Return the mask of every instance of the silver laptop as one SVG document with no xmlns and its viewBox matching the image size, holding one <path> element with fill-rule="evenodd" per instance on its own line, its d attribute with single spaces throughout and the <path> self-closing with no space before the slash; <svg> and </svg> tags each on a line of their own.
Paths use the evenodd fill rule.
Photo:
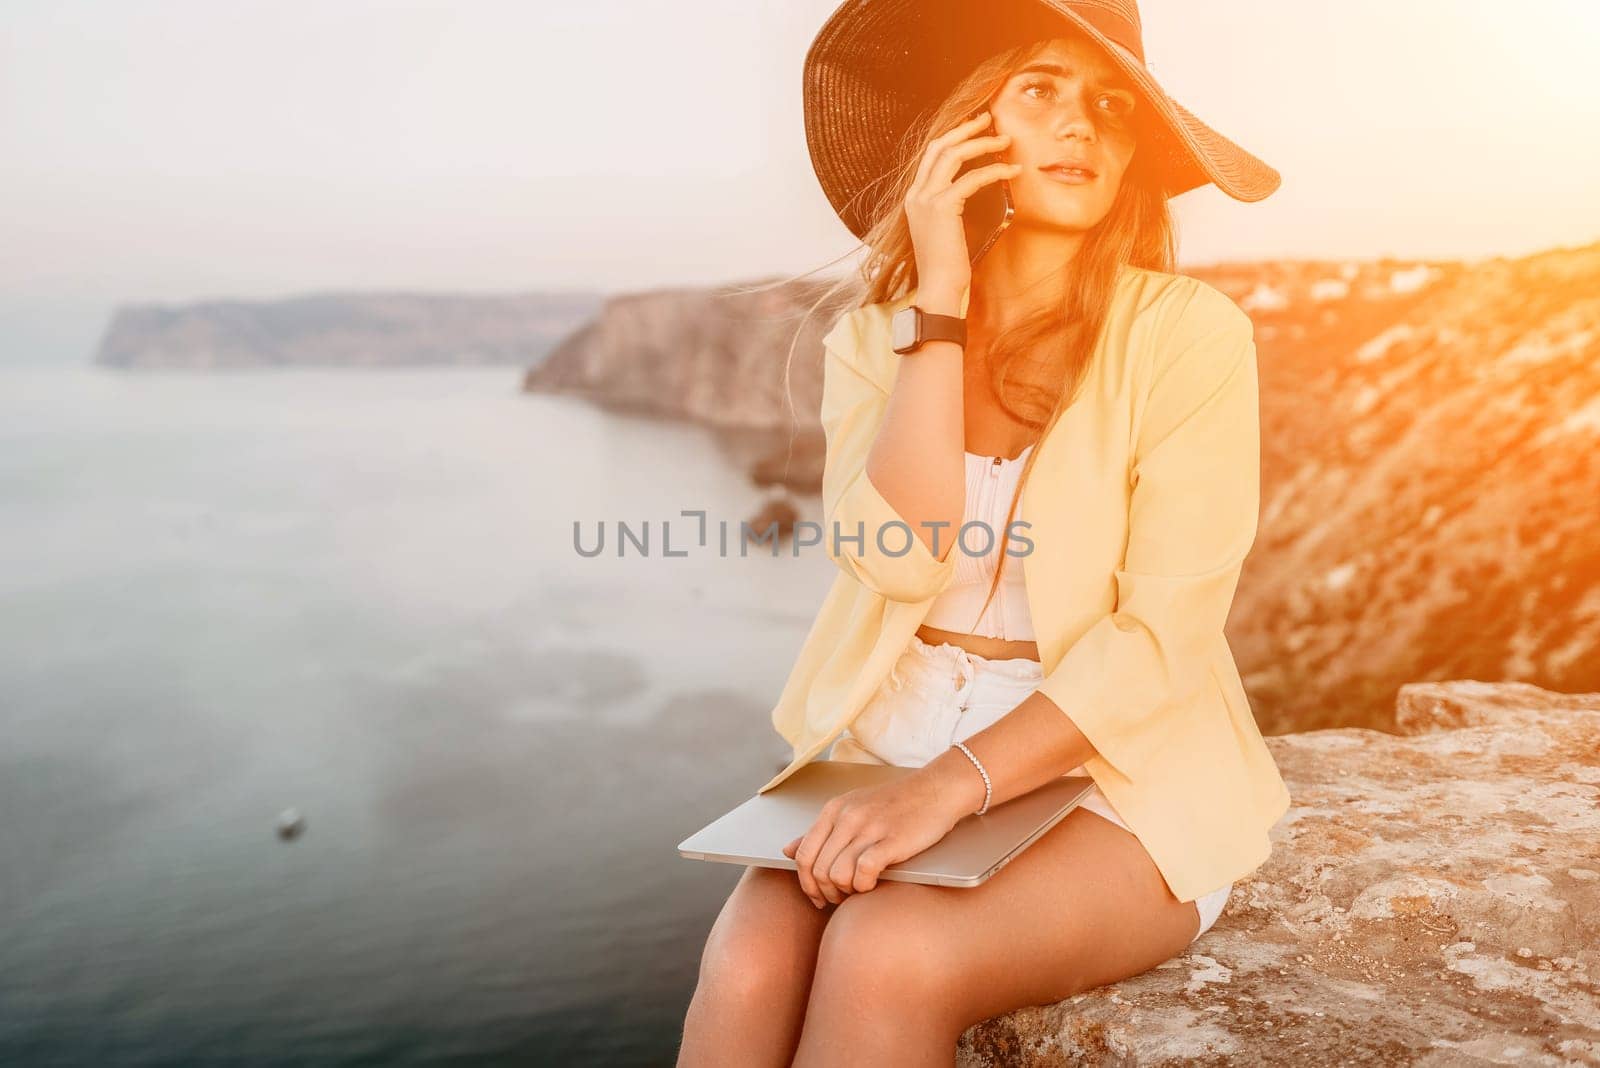
<svg viewBox="0 0 1600 1068">
<path fill-rule="evenodd" d="M 686 858 L 796 870 L 796 863 L 782 852 L 783 846 L 810 828 L 830 798 L 857 787 L 887 782 L 916 771 L 913 767 L 821 759 L 805 764 L 771 791 L 752 797 L 680 843 L 677 850 Z M 1064 776 L 1030 792 L 959 821 L 945 837 L 921 853 L 884 870 L 879 878 L 952 887 L 979 886 L 1068 814 L 1094 784 L 1088 776 Z"/>
</svg>

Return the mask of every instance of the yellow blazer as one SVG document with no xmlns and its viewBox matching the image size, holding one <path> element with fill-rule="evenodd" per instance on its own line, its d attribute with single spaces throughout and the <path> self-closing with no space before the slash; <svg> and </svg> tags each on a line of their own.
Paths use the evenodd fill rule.
<svg viewBox="0 0 1600 1068">
<path fill-rule="evenodd" d="M 1289 807 L 1289 793 L 1261 737 L 1223 630 L 1243 562 L 1255 539 L 1259 508 L 1260 450 L 1256 352 L 1252 320 L 1222 292 L 1190 276 L 1129 267 L 1121 271 L 1105 328 L 1077 399 L 1041 442 L 1016 515 L 1033 546 L 1025 561 L 1025 585 L 1044 675 L 1039 688 L 1071 718 L 1098 751 L 1084 767 L 1149 851 L 1174 896 L 1189 901 L 1250 874 L 1270 855 L 1269 830 Z M 822 421 L 826 437 L 823 542 L 841 570 L 824 600 L 770 717 L 793 750 L 791 763 L 759 789 L 765 793 L 821 753 L 854 720 L 902 652 L 954 571 L 959 547 L 939 561 L 865 476 L 865 466 L 902 359 L 890 349 L 890 318 L 916 298 L 914 289 L 899 299 L 850 310 L 826 334 Z M 940 529 L 940 551 L 953 544 L 953 529 Z"/>
</svg>

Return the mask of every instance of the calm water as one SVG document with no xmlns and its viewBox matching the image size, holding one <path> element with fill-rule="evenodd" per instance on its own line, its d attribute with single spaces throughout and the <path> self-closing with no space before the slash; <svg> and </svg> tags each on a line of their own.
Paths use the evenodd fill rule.
<svg viewBox="0 0 1600 1068">
<path fill-rule="evenodd" d="M 121 373 L 77 368 L 0 370 L 0 1064 L 671 1064 L 704 936 L 739 869 L 678 858 L 675 843 L 763 783 L 788 755 L 766 716 L 833 574 L 826 557 L 721 559 L 712 548 L 664 559 L 655 528 L 650 559 L 581 558 L 572 550 L 572 520 L 658 524 L 691 507 L 736 525 L 760 497 L 700 430 L 608 416 L 568 400 L 525 396 L 510 369 Z M 715 725 L 732 740 L 710 766 L 693 760 L 689 747 Z M 279 841 L 274 821 L 289 806 L 306 816 L 302 838 Z"/>
</svg>

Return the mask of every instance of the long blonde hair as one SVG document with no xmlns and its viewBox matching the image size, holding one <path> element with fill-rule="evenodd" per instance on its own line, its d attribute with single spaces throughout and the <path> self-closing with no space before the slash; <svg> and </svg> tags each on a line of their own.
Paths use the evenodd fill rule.
<svg viewBox="0 0 1600 1068">
<path fill-rule="evenodd" d="M 1014 420 L 1037 429 L 1036 442 L 1047 435 L 1074 401 L 1100 337 L 1119 275 L 1125 265 L 1170 273 L 1176 262 L 1176 234 L 1166 195 L 1147 153 L 1135 151 L 1107 217 L 1091 229 L 1063 273 L 1058 298 L 995 336 L 986 351 L 991 387 L 1003 410 Z M 857 247 L 868 250 L 857 272 L 865 288 L 858 307 L 898 300 L 917 286 L 915 253 L 903 204 L 930 141 L 990 104 L 1014 71 L 1047 47 L 1047 38 L 994 53 L 968 73 L 938 106 L 908 130 L 895 166 L 859 194 L 874 203 L 868 217 L 876 220 Z M 1028 455 L 998 538 L 1004 547 L 1024 487 L 1039 452 L 1036 448 Z M 828 289 L 807 309 L 806 318 L 856 282 L 848 276 Z M 999 586 L 1008 554 L 1003 551 L 980 616 Z M 797 330 L 784 365 L 785 397 L 790 394 L 790 368 L 799 334 Z M 1012 373 L 1020 369 L 1052 372 L 1052 378 L 1034 382 Z M 1064 26 L 1056 37 L 1072 36 L 1073 30 Z"/>
</svg>

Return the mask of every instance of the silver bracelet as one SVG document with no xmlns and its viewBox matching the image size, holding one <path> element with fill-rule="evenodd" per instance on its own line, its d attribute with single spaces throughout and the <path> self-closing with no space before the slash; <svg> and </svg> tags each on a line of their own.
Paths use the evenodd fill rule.
<svg viewBox="0 0 1600 1068">
<path fill-rule="evenodd" d="M 981 763 L 964 742 L 955 742 L 952 747 L 960 749 L 972 762 L 982 776 L 985 784 L 985 800 L 983 806 L 973 814 L 982 815 L 987 811 L 992 794 L 992 785 L 989 775 Z"/>
</svg>

